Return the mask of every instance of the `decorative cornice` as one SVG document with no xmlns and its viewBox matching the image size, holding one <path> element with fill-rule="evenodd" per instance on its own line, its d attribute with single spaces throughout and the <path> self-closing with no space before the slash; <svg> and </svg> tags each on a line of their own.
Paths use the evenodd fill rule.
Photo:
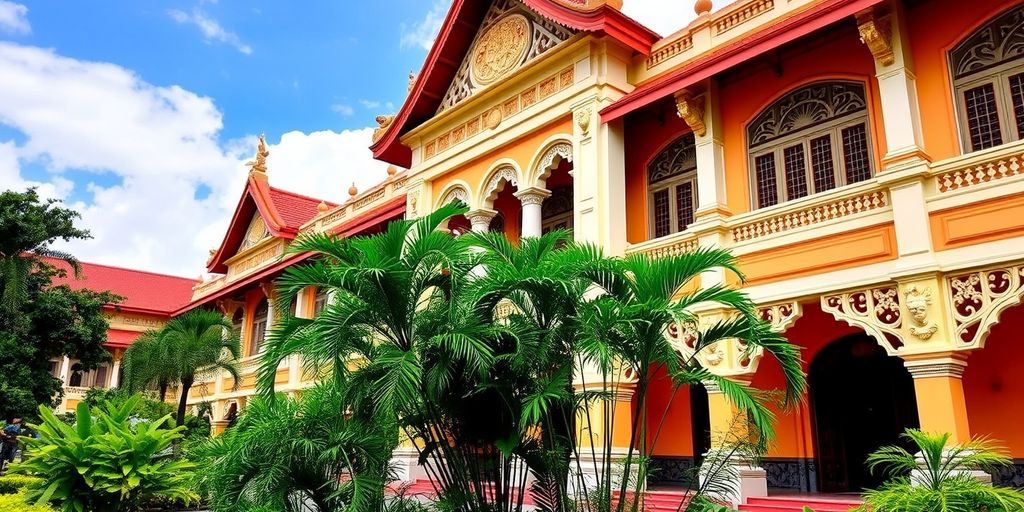
<svg viewBox="0 0 1024 512">
<path fill-rule="evenodd" d="M 904 362 L 905 366 L 914 379 L 939 377 L 962 378 L 967 366 L 967 362 L 963 357 L 945 356 L 919 359 L 915 358 L 907 358 Z"/>
</svg>

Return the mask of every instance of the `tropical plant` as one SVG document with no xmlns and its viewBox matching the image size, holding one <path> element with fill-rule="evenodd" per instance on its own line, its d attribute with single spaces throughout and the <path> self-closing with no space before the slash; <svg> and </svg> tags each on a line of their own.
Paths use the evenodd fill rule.
<svg viewBox="0 0 1024 512">
<path fill-rule="evenodd" d="M 10 494 L 0 494 L 0 510 L 7 512 L 56 512 L 56 509 L 47 504 L 30 504 L 23 490 L 18 492 Z"/>
<path fill-rule="evenodd" d="M 862 510 L 876 512 L 1014 512 L 1024 510 L 1024 490 L 992 486 L 982 482 L 970 472 L 982 471 L 990 472 L 1013 463 L 996 444 L 985 438 L 977 438 L 959 445 L 950 442 L 951 434 L 932 434 L 909 428 L 903 436 L 919 450 L 916 454 L 896 445 L 883 447 L 868 457 L 867 464 L 872 471 L 880 471 L 889 479 L 881 487 L 864 492 L 865 505 Z"/>
<path fill-rule="evenodd" d="M 592 446 L 582 455 L 576 434 L 578 417 L 590 422 L 592 410 L 614 410 L 615 394 L 630 374 L 642 411 L 653 366 L 666 365 L 677 387 L 715 381 L 751 422 L 756 446 L 764 446 L 773 431 L 766 396 L 706 372 L 692 353 L 683 359 L 662 334 L 674 323 L 694 322 L 693 307 L 712 303 L 725 312 L 722 321 L 697 330 L 693 354 L 731 337 L 744 341 L 748 351 L 762 350 L 778 359 L 787 377 L 786 399 L 792 404 L 804 387 L 798 351 L 759 320 L 748 297 L 725 287 L 710 287 L 689 294 L 680 290 L 704 271 L 736 269 L 728 252 L 709 250 L 663 259 L 640 256 L 609 258 L 593 247 L 571 243 L 563 231 L 510 243 L 502 234 L 470 234 L 456 239 L 436 229 L 446 218 L 466 210 L 450 204 L 419 220 L 392 222 L 385 232 L 371 237 L 344 239 L 322 234 L 299 236 L 289 250 L 316 254 L 311 263 L 288 268 L 279 282 L 278 298 L 282 311 L 298 292 L 311 286 L 331 291 L 332 300 L 315 319 L 285 318 L 271 332 L 259 373 L 259 385 L 265 396 L 273 396 L 274 375 L 281 360 L 299 353 L 308 370 L 347 383 L 346 406 L 355 417 L 396 422 L 417 449 L 443 505 L 459 511 L 522 510 L 528 475 L 535 477 L 531 493 L 540 510 L 564 512 L 582 499 L 585 510 L 637 510 L 638 501 L 620 500 L 630 490 L 639 491 L 647 474 L 632 449 L 650 449 L 645 423 L 634 417 L 630 450 L 622 471 L 615 470 L 610 446 Z M 615 416 L 604 414 L 604 425 L 584 425 L 609 440 Z M 597 483 L 583 479 L 583 455 L 593 463 Z M 601 383 L 584 383 L 580 392 L 574 379 L 595 370 Z M 596 508 L 587 502 L 595 491 L 603 495 Z"/>
<path fill-rule="evenodd" d="M 194 309 L 169 321 L 160 331 L 146 336 L 140 345 L 138 341 L 126 350 L 124 357 L 124 384 L 128 390 L 137 390 L 154 385 L 160 388 L 162 401 L 166 386 L 177 383 L 179 389 L 178 406 L 175 418 L 177 425 L 184 425 L 189 393 L 199 371 L 224 370 L 232 376 L 237 388 L 239 380 L 237 362 L 240 352 L 240 342 L 229 319 L 214 311 L 203 309 Z"/>
<path fill-rule="evenodd" d="M 131 416 L 140 398 L 136 397 L 119 406 L 108 404 L 94 409 L 83 403 L 78 405 L 75 426 L 70 426 L 62 422 L 46 406 L 39 406 L 43 423 L 34 427 L 40 434 L 39 438 L 26 440 L 26 460 L 11 467 L 13 472 L 42 478 L 44 482 L 38 487 L 29 489 L 27 497 L 38 504 L 51 503 L 65 511 L 134 511 L 150 499 L 163 498 L 189 502 L 197 498 L 190 486 L 194 465 L 190 462 L 172 459 L 169 448 L 181 435 L 183 427 L 165 428 L 170 414 L 154 422 L 131 422 Z"/>
<path fill-rule="evenodd" d="M 28 488 L 38 486 L 44 481 L 40 478 L 22 475 L 5 475 L 0 477 L 0 494 L 12 494 L 20 492 Z"/>
<path fill-rule="evenodd" d="M 209 497 L 209 508 L 215 512 L 249 511 L 259 507 L 281 512 L 300 512 L 346 510 L 381 510 L 390 452 L 397 441 L 397 426 L 393 424 L 368 424 L 345 416 L 341 391 L 331 381 L 303 391 L 301 398 L 276 397 L 272 399 L 258 398 L 249 403 L 232 428 L 200 445 L 190 455 L 205 467 L 198 477 L 199 483 Z"/>
</svg>

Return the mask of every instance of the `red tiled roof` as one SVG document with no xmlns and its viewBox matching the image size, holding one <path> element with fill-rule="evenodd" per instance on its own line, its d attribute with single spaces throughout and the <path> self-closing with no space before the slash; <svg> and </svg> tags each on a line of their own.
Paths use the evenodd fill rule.
<svg viewBox="0 0 1024 512">
<path fill-rule="evenodd" d="M 81 262 L 81 275 L 76 279 L 72 270 L 66 263 L 58 260 L 47 260 L 50 264 L 66 270 L 67 276 L 53 279 L 55 285 L 65 284 L 74 289 L 88 289 L 96 291 L 109 291 L 125 299 L 116 306 L 126 309 L 169 315 L 190 301 L 195 280 L 181 277 L 91 263 Z"/>
<path fill-rule="evenodd" d="M 108 329 L 106 345 L 113 348 L 127 348 L 143 333 L 139 332 L 116 329 Z"/>
<path fill-rule="evenodd" d="M 269 188 L 270 197 L 277 211 L 289 227 L 297 228 L 309 221 L 319 213 L 318 206 L 322 200 L 273 187 Z M 337 205 L 334 203 L 323 201 L 327 206 L 332 208 Z"/>
</svg>

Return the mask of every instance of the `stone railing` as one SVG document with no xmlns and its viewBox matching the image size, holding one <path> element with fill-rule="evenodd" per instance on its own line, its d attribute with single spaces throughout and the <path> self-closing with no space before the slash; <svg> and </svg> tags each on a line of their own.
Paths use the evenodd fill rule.
<svg viewBox="0 0 1024 512">
<path fill-rule="evenodd" d="M 866 190 L 862 187 L 857 187 L 837 197 L 832 194 L 825 194 L 821 198 L 809 197 L 813 202 L 798 201 L 780 204 L 775 207 L 759 210 L 730 219 L 732 242 L 743 242 L 770 236 L 888 207 L 889 201 L 886 192 L 877 188 Z"/>
<path fill-rule="evenodd" d="M 385 181 L 351 198 L 344 203 L 333 208 L 320 213 L 313 219 L 302 226 L 300 232 L 322 232 L 329 231 L 366 210 L 394 199 L 405 195 L 405 190 L 409 178 L 403 173 L 392 176 Z"/>
<path fill-rule="evenodd" d="M 696 250 L 699 245 L 696 235 L 690 232 L 685 231 L 636 244 L 627 246 L 626 253 L 644 253 L 654 257 L 672 256 Z"/>
<path fill-rule="evenodd" d="M 936 190 L 940 193 L 946 193 L 1012 177 L 1024 175 L 1024 140 L 997 147 L 963 156 L 959 156 L 939 162 L 934 163 L 931 167 L 930 172 L 934 176 Z"/>
</svg>

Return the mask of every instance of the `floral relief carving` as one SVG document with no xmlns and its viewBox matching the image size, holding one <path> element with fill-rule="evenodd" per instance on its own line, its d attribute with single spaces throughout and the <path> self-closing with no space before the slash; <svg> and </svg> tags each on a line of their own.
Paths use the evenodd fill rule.
<svg viewBox="0 0 1024 512">
<path fill-rule="evenodd" d="M 1000 63 L 1015 59 L 1024 54 L 1024 6 L 1018 5 L 992 20 L 958 45 L 949 53 L 955 80 Z"/>
<path fill-rule="evenodd" d="M 484 31 L 480 36 L 473 49 L 473 57 L 470 63 L 470 71 L 475 82 L 481 85 L 488 85 L 494 82 L 515 68 L 525 56 L 528 46 L 530 23 L 522 14 L 510 14 L 502 18 Z"/>
<path fill-rule="evenodd" d="M 801 87 L 777 100 L 754 119 L 748 127 L 748 145 L 753 148 L 772 141 L 787 134 L 834 119 L 865 110 L 867 105 L 864 83 L 849 81 L 829 81 L 814 83 Z"/>
<path fill-rule="evenodd" d="M 909 326 L 909 332 L 914 336 L 923 341 L 929 340 L 939 329 L 938 324 L 928 318 L 929 312 L 929 308 L 932 303 L 932 294 L 930 289 L 926 287 L 920 287 L 916 285 L 911 285 L 905 293 L 905 299 L 907 311 L 913 321 L 913 325 Z"/>
<path fill-rule="evenodd" d="M 902 325 L 900 298 L 897 288 L 893 285 L 824 296 L 820 299 L 823 311 L 830 313 L 837 319 L 864 330 L 868 334 L 872 336 L 890 353 L 895 353 L 904 344 L 899 331 Z"/>
<path fill-rule="evenodd" d="M 676 94 L 675 98 L 678 116 L 684 120 L 696 136 L 704 136 L 706 133 L 706 126 L 704 120 L 705 101 L 703 96 L 694 96 L 689 90 L 683 90 Z"/>
<path fill-rule="evenodd" d="M 516 186 L 518 186 L 518 177 L 515 169 L 509 166 L 504 166 L 497 170 L 488 181 L 487 185 L 485 188 L 485 197 L 491 198 L 501 190 L 499 188 L 503 182 Z"/>
<path fill-rule="evenodd" d="M 1024 291 L 1024 266 L 1013 266 L 972 272 L 954 276 L 948 278 L 949 288 L 952 298 L 952 312 L 957 340 L 966 347 L 973 348 L 983 345 L 984 339 L 993 325 L 998 322 L 999 315 L 1003 310 L 1021 302 Z"/>
<path fill-rule="evenodd" d="M 469 204 L 469 195 L 467 190 L 461 186 L 456 186 L 447 191 L 442 197 L 438 205 L 445 205 L 455 201 L 460 201 L 465 204 Z"/>
<path fill-rule="evenodd" d="M 859 33 L 861 40 L 868 48 L 877 62 L 884 66 L 892 65 L 895 61 L 895 57 L 893 48 L 890 21 L 886 18 L 879 18 L 872 14 L 865 16 L 858 16 L 857 20 Z"/>
</svg>

